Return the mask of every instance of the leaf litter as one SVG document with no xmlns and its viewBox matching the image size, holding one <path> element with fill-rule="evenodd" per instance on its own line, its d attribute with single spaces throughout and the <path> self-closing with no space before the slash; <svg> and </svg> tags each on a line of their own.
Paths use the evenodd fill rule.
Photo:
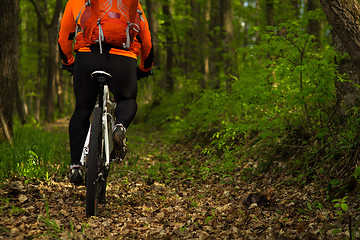
<svg viewBox="0 0 360 240">
<path fill-rule="evenodd" d="M 154 154 L 142 154 L 139 161 L 143 165 L 136 171 L 124 171 L 122 165 L 114 166 L 107 186 L 106 204 L 100 205 L 99 216 L 89 218 L 85 218 L 85 186 L 76 187 L 70 184 L 65 177 L 59 176 L 57 181 L 47 181 L 16 179 L 3 183 L 0 192 L 0 239 L 345 239 L 350 237 L 346 217 L 339 217 L 332 206 L 324 201 L 326 193 L 313 182 L 305 186 L 284 184 L 283 179 L 260 176 L 244 180 L 241 167 L 225 177 L 216 173 L 203 177 L 196 176 L 186 177 L 174 169 L 167 175 L 155 179 L 140 170 L 156 165 L 158 161 L 164 161 Z M 174 165 L 179 164 L 179 160 L 170 158 Z M 355 203 L 351 209 L 359 209 L 359 204 Z M 355 229 L 353 237 L 359 237 L 359 232 Z M 359 219 L 353 216 L 354 222 Z"/>
</svg>

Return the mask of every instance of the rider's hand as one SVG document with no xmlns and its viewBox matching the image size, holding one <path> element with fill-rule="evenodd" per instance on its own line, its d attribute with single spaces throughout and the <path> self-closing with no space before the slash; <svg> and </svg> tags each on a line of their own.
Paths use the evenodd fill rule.
<svg viewBox="0 0 360 240">
<path fill-rule="evenodd" d="M 66 70 L 71 73 L 71 76 L 73 74 L 74 64 L 74 63 L 70 65 L 66 65 L 62 63 L 61 70 Z"/>
<path fill-rule="evenodd" d="M 139 80 L 143 78 L 147 77 L 151 75 L 153 75 L 153 71 L 151 70 L 150 70 L 146 72 L 142 71 L 139 67 L 138 65 L 137 70 L 137 79 Z"/>
</svg>

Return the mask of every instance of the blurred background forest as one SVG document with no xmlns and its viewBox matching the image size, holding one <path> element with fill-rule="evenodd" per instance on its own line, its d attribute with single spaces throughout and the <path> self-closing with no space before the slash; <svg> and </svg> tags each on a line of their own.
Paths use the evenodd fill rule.
<svg viewBox="0 0 360 240">
<path fill-rule="evenodd" d="M 142 0 L 149 23 L 155 49 L 154 75 L 139 82 L 138 104 L 139 109 L 135 122 L 163 132 L 163 137 L 173 142 L 184 143 L 190 142 L 213 161 L 208 163 L 221 171 L 232 169 L 245 159 L 258 160 L 256 166 L 265 171 L 279 161 L 285 162 L 289 169 L 306 181 L 318 178 L 351 180 L 355 184 L 360 174 L 358 166 L 359 133 L 358 72 L 351 54 L 357 51 L 348 51 L 350 43 L 335 34 L 326 14 L 326 1 L 312 0 Z M 14 56 L 18 64 L 7 92 L 2 95 L 2 119 L 5 135 L 12 139 L 12 128 L 28 122 L 42 125 L 70 115 L 74 107 L 74 98 L 72 90 L 72 78 L 67 72 L 61 71 L 57 46 L 59 24 L 66 0 L 19 0 L 18 13 L 8 12 L 17 18 L 19 35 L 14 34 L 16 27 L 12 28 L 12 35 L 19 44 Z M 328 1 L 338 5 L 340 10 L 358 9 L 358 1 Z M 337 186 L 343 181 L 333 181 L 329 187 Z M 359 22 L 357 14 L 348 21 Z"/>
</svg>

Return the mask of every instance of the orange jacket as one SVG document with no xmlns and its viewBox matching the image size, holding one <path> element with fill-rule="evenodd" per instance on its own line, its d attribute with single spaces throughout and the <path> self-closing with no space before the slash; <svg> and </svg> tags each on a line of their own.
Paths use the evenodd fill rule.
<svg viewBox="0 0 360 240">
<path fill-rule="evenodd" d="M 59 33 L 58 41 L 60 54 L 62 61 L 66 66 L 74 63 L 73 51 L 86 52 L 91 52 L 90 48 L 86 47 L 84 39 L 81 32 L 78 33 L 75 39 L 74 49 L 72 48 L 75 35 L 76 24 L 75 22 L 86 1 L 83 0 L 69 0 L 66 5 L 64 13 L 61 21 L 61 25 Z M 138 4 L 138 9 L 142 12 L 140 24 L 140 31 L 139 35 L 140 39 L 135 38 L 129 50 L 125 50 L 117 48 L 112 48 L 108 53 L 121 55 L 137 59 L 138 55 L 140 55 L 140 69 L 146 72 L 151 69 L 153 64 L 152 59 L 152 45 L 150 32 L 148 22 L 143 11 L 140 1 Z"/>
</svg>

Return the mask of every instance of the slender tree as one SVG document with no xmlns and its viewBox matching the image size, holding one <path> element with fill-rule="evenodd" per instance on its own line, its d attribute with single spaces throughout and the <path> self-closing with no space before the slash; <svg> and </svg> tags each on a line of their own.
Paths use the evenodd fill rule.
<svg viewBox="0 0 360 240">
<path fill-rule="evenodd" d="M 233 18 L 233 13 L 231 5 L 232 0 L 223 0 L 222 2 L 221 0 L 222 19 L 223 35 L 224 33 L 223 41 L 224 47 L 223 45 L 224 59 L 224 69 L 226 76 L 227 74 L 226 81 L 226 86 L 228 90 L 230 90 L 232 82 L 233 77 L 231 76 L 235 75 L 236 63 L 235 59 L 236 59 L 235 51 L 233 47 L 232 47 L 234 35 Z"/>
<path fill-rule="evenodd" d="M 59 26 L 60 14 L 62 7 L 62 0 L 56 0 L 54 12 L 51 18 L 50 24 L 47 21 L 47 16 L 44 16 L 41 12 L 37 2 L 34 0 L 30 0 L 34 7 L 36 13 L 40 21 L 44 27 L 48 34 L 47 33 L 48 52 L 48 56 L 47 60 L 48 66 L 47 65 L 48 71 L 47 84 L 45 96 L 46 96 L 46 111 L 45 122 L 52 122 L 54 119 L 54 114 L 55 106 L 54 102 L 55 94 L 55 85 L 57 73 L 58 69 L 56 60 L 57 50 L 57 39 Z"/>
<path fill-rule="evenodd" d="M 317 37 L 318 39 L 320 36 L 320 32 L 321 28 L 320 23 L 318 20 L 311 20 L 309 23 L 309 33 Z M 319 8 L 320 6 L 320 1 L 318 0 L 308 0 L 307 5 L 307 10 L 309 11 L 313 11 Z"/>
<path fill-rule="evenodd" d="M 0 75 L 0 120 L 3 131 L 10 142 L 12 142 L 13 134 L 12 126 L 13 122 L 13 110 L 14 104 L 13 100 L 15 87 L 17 87 L 18 75 L 17 69 L 18 63 L 18 32 L 19 0 L 2 0 L 0 3 Z"/>
<path fill-rule="evenodd" d="M 40 122 L 41 118 L 41 99 L 43 88 L 43 84 L 41 80 L 44 72 L 46 72 L 43 68 L 44 52 L 43 48 L 44 42 L 44 34 L 43 30 L 44 28 L 40 18 L 37 18 L 37 40 L 38 44 L 37 49 L 37 63 L 36 84 L 36 96 L 34 102 L 34 119 L 38 122 Z M 44 6 L 44 0 L 38 0 L 39 7 L 40 6 Z"/>
<path fill-rule="evenodd" d="M 217 0 L 211 0 L 210 20 L 209 24 L 210 24 L 209 32 L 210 32 L 210 55 L 209 69 L 210 68 L 209 75 L 210 73 L 210 79 L 209 79 L 211 87 L 215 89 L 220 88 L 221 83 L 218 74 L 220 71 L 220 66 L 219 66 L 222 61 L 222 56 L 221 52 L 220 47 L 222 43 L 222 38 L 220 29 L 222 28 L 221 23 L 222 19 L 221 10 L 221 3 Z"/>
<path fill-rule="evenodd" d="M 158 67 L 159 67 L 160 63 L 159 61 L 160 57 L 158 42 L 158 34 L 157 36 L 159 29 L 159 22 L 157 19 L 156 13 L 158 13 L 160 6 L 158 2 L 151 0 L 146 0 L 146 16 L 149 23 L 149 25 L 152 37 L 154 52 L 154 65 Z"/>
<path fill-rule="evenodd" d="M 171 72 L 173 65 L 173 60 L 174 56 L 173 49 L 172 43 L 173 45 L 173 32 L 171 31 L 172 25 L 171 20 L 172 22 L 172 15 L 170 9 L 170 7 L 171 1 L 169 0 L 163 2 L 162 9 L 163 13 L 165 17 L 164 25 L 165 31 L 165 40 L 166 38 L 165 47 L 165 53 L 166 51 L 165 58 L 165 62 L 166 66 L 164 70 L 165 72 L 163 80 L 161 85 L 163 89 L 167 92 L 172 92 L 174 88 L 174 80 Z"/>
<path fill-rule="evenodd" d="M 203 43 L 204 59 L 203 57 L 204 75 L 204 80 L 202 83 L 200 82 L 201 87 L 204 88 L 206 87 L 209 81 L 210 72 L 210 68 L 209 64 L 210 60 L 210 56 L 209 52 L 210 50 L 208 32 L 209 32 L 209 28 L 211 8 L 211 1 L 206 1 L 205 3 L 204 10 L 205 8 L 204 15 L 205 20 L 204 29 L 206 34 L 204 34 L 203 39 L 204 39 Z"/>
<path fill-rule="evenodd" d="M 266 0 L 266 11 L 265 9 L 266 15 L 266 25 L 270 25 L 273 26 L 274 24 L 274 1 L 272 0 Z"/>
</svg>

